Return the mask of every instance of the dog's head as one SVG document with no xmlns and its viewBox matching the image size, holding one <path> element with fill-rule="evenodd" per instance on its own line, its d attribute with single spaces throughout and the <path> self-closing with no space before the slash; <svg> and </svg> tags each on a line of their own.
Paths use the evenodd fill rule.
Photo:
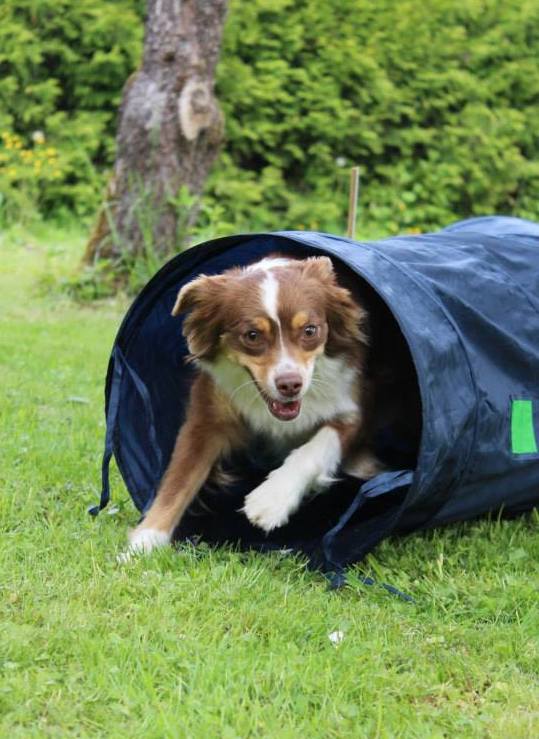
<svg viewBox="0 0 539 739">
<path fill-rule="evenodd" d="M 363 331 L 365 313 L 353 299 L 349 291 L 338 285 L 331 260 L 326 257 L 316 257 L 299 260 L 280 257 L 269 257 L 242 269 L 236 268 L 215 276 L 200 276 L 181 288 L 172 312 L 174 316 L 187 311 L 183 327 L 191 356 L 203 366 L 213 369 L 228 364 L 245 369 L 246 380 L 253 380 L 273 416 L 282 421 L 291 420 L 299 415 L 302 399 L 310 387 L 316 360 L 320 355 L 357 357 L 366 341 Z"/>
</svg>

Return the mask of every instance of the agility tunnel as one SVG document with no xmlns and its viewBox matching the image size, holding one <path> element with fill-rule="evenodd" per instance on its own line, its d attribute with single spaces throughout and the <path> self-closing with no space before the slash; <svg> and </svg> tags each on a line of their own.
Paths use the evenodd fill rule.
<svg viewBox="0 0 539 739">
<path fill-rule="evenodd" d="M 136 507 L 143 515 L 152 502 L 184 416 L 194 369 L 184 362 L 188 351 L 181 331 L 181 319 L 170 316 L 179 288 L 201 273 L 215 274 L 277 252 L 298 257 L 329 255 L 343 281 L 366 304 L 371 314 L 373 353 L 379 346 L 398 378 L 407 376 L 406 392 L 420 411 L 419 434 L 415 437 L 399 427 L 383 428 L 377 438 L 377 452 L 391 470 L 365 482 L 342 475 L 325 494 L 309 498 L 286 526 L 267 534 L 252 526 L 239 510 L 245 497 L 281 460 L 272 459 L 262 442 L 229 463 L 237 481 L 229 489 L 202 488 L 174 536 L 262 550 L 285 548 L 305 553 L 313 566 L 334 573 L 364 557 L 385 536 L 456 522 L 499 510 L 515 515 L 539 505 L 539 224 L 509 217 L 485 217 L 462 221 L 435 233 L 394 237 L 374 242 L 355 242 L 339 236 L 309 232 L 285 232 L 220 238 L 189 249 L 168 262 L 143 289 L 124 318 L 113 346 L 106 382 L 106 433 L 100 504 L 89 510 L 94 516 L 109 500 L 108 468 L 112 453 Z M 403 348 L 392 358 L 395 336 Z"/>
</svg>

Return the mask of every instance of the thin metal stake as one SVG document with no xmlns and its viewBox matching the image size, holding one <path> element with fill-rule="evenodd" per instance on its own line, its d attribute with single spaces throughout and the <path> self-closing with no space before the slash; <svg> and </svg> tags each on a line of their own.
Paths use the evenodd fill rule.
<svg viewBox="0 0 539 739">
<path fill-rule="evenodd" d="M 357 212 L 360 184 L 360 170 L 359 166 L 353 166 L 350 171 L 349 207 L 348 216 L 347 237 L 351 239 L 355 239 Z"/>
</svg>

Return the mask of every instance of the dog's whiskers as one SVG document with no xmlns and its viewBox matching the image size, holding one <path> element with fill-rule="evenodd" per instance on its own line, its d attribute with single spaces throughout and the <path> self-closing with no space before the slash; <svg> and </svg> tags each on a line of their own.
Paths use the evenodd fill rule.
<svg viewBox="0 0 539 739">
<path fill-rule="evenodd" d="M 333 387 L 333 384 L 328 381 L 323 379 L 319 376 L 313 375 L 312 379 L 311 377 L 311 382 L 316 384 L 325 385 L 330 386 L 328 387 Z"/>
<path fill-rule="evenodd" d="M 230 394 L 229 399 L 232 400 L 237 393 L 242 389 L 250 385 L 255 385 L 256 387 L 256 383 L 254 380 L 250 380 L 246 382 L 241 384 L 235 388 L 233 392 Z"/>
<path fill-rule="evenodd" d="M 311 385 L 313 394 L 323 398 L 327 397 L 327 395 L 324 391 L 328 388 L 333 390 L 333 386 L 330 382 L 318 379 L 313 377 L 311 380 Z"/>
<path fill-rule="evenodd" d="M 256 392 L 254 392 L 252 396 L 248 401 L 248 407 L 251 407 L 255 401 L 256 401 L 259 397 L 265 407 L 266 405 L 257 388 Z"/>
</svg>

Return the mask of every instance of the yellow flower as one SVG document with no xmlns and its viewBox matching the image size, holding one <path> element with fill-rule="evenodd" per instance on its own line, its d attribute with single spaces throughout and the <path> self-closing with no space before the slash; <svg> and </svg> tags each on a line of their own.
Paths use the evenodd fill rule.
<svg viewBox="0 0 539 739">
<path fill-rule="evenodd" d="M 50 147 L 46 149 L 45 152 L 49 157 L 55 157 L 56 155 L 56 149 L 52 147 Z"/>
</svg>

